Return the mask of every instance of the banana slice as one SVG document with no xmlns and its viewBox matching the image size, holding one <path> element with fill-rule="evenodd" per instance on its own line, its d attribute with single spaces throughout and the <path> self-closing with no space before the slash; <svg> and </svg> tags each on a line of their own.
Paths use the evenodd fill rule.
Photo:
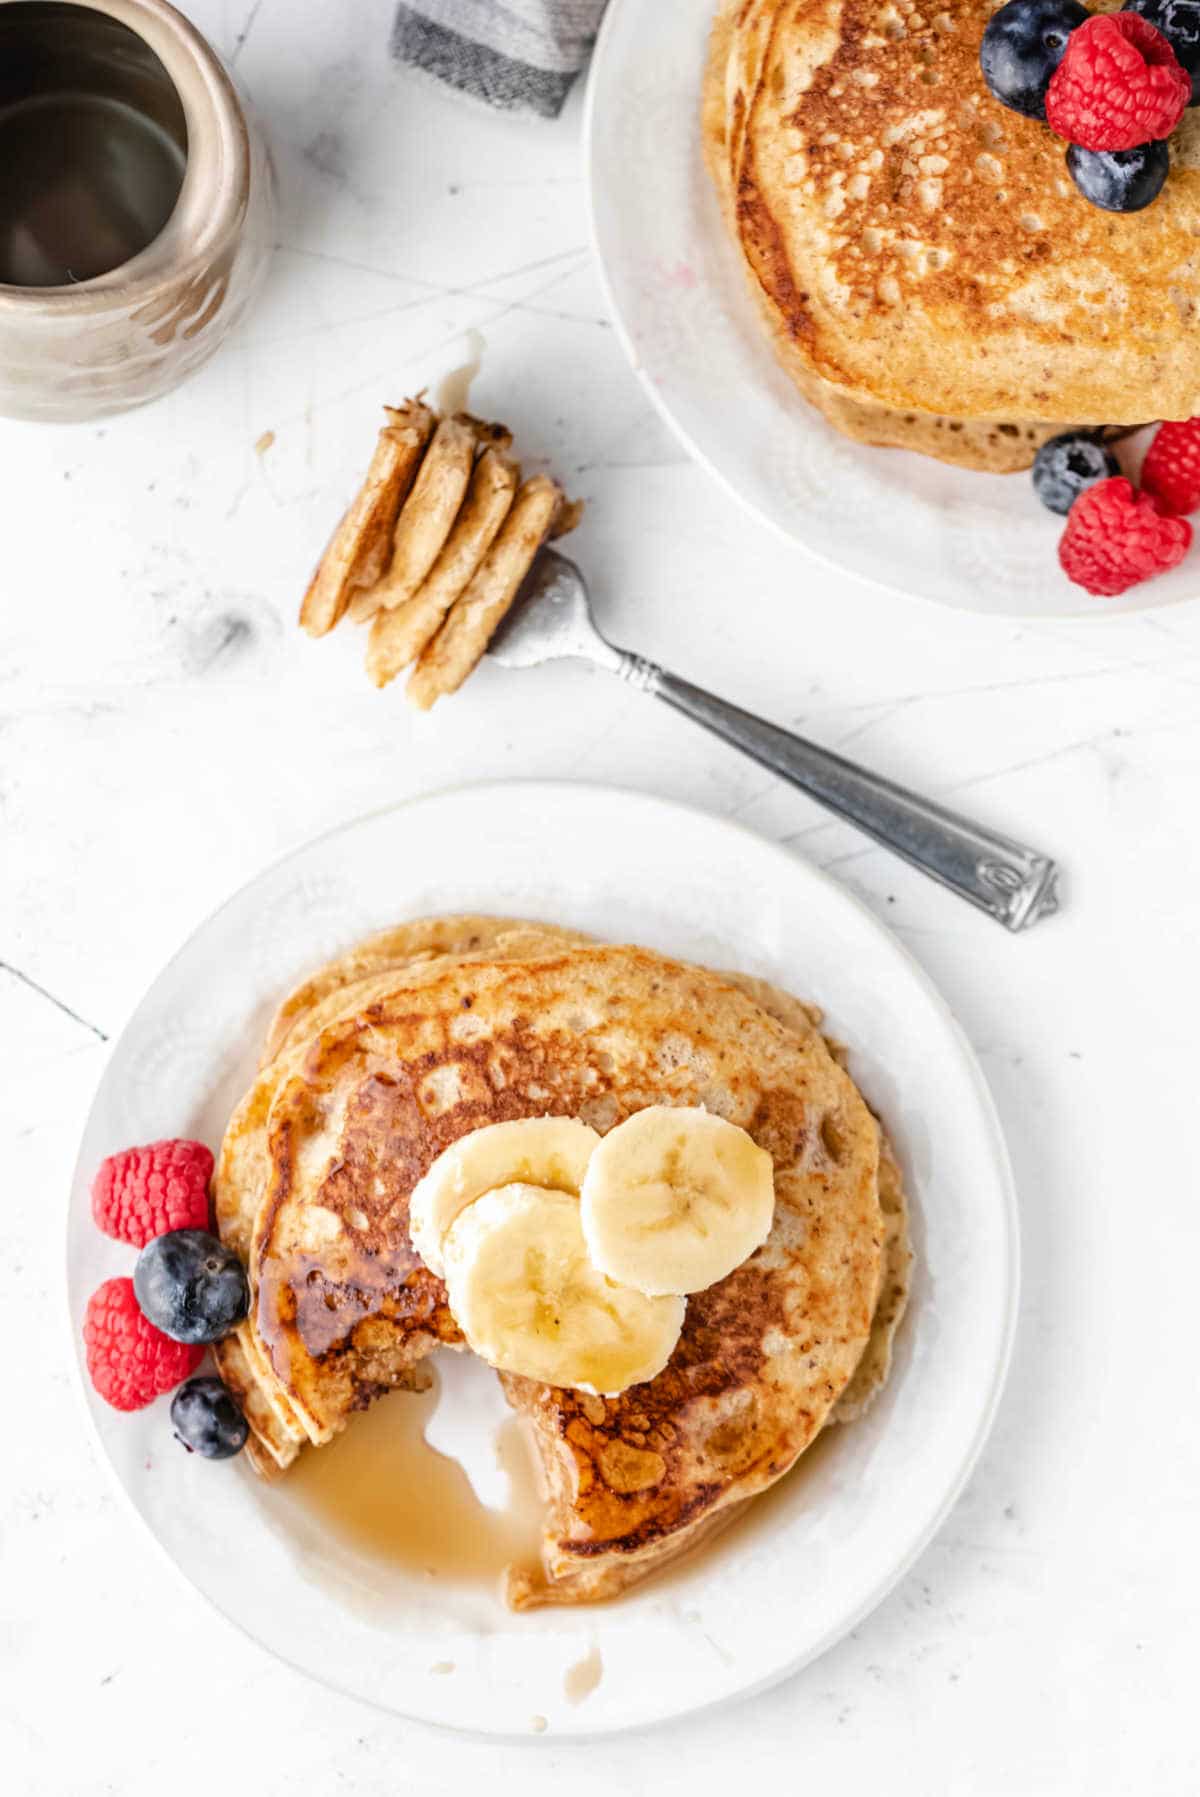
<svg viewBox="0 0 1200 1797">
<path fill-rule="evenodd" d="M 409 1227 L 412 1244 L 428 1268 L 440 1277 L 443 1273 L 443 1242 L 458 1214 L 492 1189 L 516 1183 L 565 1192 L 577 1198 L 590 1157 L 600 1140 L 596 1131 L 575 1117 L 544 1117 L 514 1120 L 486 1126 L 459 1139 L 441 1154 L 414 1189 L 410 1201 Z"/>
<path fill-rule="evenodd" d="M 608 1279 L 592 1265 L 581 1227 L 579 1201 L 568 1194 L 517 1183 L 486 1193 L 457 1216 L 445 1240 L 445 1274 L 451 1309 L 471 1348 L 495 1368 L 553 1385 L 609 1397 L 656 1376 L 668 1362 L 683 1325 L 686 1301 L 677 1295 L 651 1298 Z"/>
<path fill-rule="evenodd" d="M 774 1206 L 773 1162 L 743 1129 L 701 1108 L 651 1106 L 636 1113 L 605 1136 L 589 1161 L 581 1192 L 581 1224 L 594 1265 L 603 1273 L 650 1296 L 701 1291 L 725 1277 L 765 1241 L 772 1225 Z"/>
</svg>

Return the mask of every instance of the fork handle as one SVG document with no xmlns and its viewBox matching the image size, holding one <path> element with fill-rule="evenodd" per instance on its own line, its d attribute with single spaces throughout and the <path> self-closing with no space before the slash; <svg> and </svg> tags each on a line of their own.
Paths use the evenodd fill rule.
<svg viewBox="0 0 1200 1797">
<path fill-rule="evenodd" d="M 1042 854 L 983 827 L 801 737 L 737 707 L 636 655 L 620 651 L 621 662 L 614 671 L 634 687 L 651 693 L 763 765 L 1013 931 L 1021 931 L 1058 908 L 1055 863 Z"/>
</svg>

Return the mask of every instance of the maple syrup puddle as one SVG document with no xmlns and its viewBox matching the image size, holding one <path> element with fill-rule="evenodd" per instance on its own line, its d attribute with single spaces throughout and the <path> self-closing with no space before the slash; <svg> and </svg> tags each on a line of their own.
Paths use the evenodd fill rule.
<svg viewBox="0 0 1200 1797">
<path fill-rule="evenodd" d="M 426 1441 L 426 1433 L 440 1400 L 436 1368 L 431 1389 L 423 1393 L 397 1392 L 382 1395 L 329 1444 L 303 1453 L 286 1478 L 287 1496 L 303 1508 L 307 1520 L 356 1554 L 405 1572 L 460 1585 L 495 1586 L 509 1566 L 534 1567 L 539 1563 L 544 1509 L 532 1446 L 516 1416 L 506 1418 L 494 1432 L 496 1460 L 507 1481 L 507 1501 L 498 1509 L 480 1501 L 462 1464 Z"/>
<path fill-rule="evenodd" d="M 586 1656 L 568 1668 L 564 1678 L 564 1692 L 569 1702 L 574 1705 L 580 1704 L 598 1688 L 603 1676 L 603 1661 L 599 1647 L 594 1643 Z"/>
</svg>

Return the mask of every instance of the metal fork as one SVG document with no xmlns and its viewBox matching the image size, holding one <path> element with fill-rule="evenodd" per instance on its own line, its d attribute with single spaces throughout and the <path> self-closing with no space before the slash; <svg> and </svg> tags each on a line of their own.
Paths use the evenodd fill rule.
<svg viewBox="0 0 1200 1797">
<path fill-rule="evenodd" d="M 549 548 L 540 554 L 516 601 L 490 643 L 489 653 L 500 665 L 518 670 L 562 658 L 588 660 L 672 706 L 775 773 L 1016 933 L 1057 909 L 1057 866 L 1050 858 L 920 797 L 893 782 L 723 700 L 635 654 L 610 645 L 594 623 L 585 582 L 575 563 Z"/>
</svg>

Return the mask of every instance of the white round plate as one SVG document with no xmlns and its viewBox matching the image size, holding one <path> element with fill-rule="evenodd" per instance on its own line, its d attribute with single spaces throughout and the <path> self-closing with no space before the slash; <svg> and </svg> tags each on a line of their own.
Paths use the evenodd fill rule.
<svg viewBox="0 0 1200 1797">
<path fill-rule="evenodd" d="M 1094 599 L 1066 580 L 1055 556 L 1063 521 L 1040 506 L 1027 475 L 993 476 L 952 468 L 912 452 L 871 448 L 845 439 L 802 399 L 779 367 L 754 309 L 703 164 L 699 124 L 701 81 L 715 0 L 610 0 L 594 55 L 586 112 L 585 137 L 593 236 L 611 311 L 628 355 L 654 403 L 691 453 L 754 513 L 823 561 L 895 591 L 989 614 L 1100 618 L 1194 598 L 1200 591 L 1200 554 L 1118 599 Z M 1120 452 L 1135 467 L 1138 445 Z"/>
<path fill-rule="evenodd" d="M 522 783 L 457 789 L 357 821 L 303 848 L 250 883 L 201 928 L 158 977 L 115 1046 L 84 1133 L 68 1219 L 70 1321 L 77 1340 L 87 1298 L 103 1278 L 132 1270 L 133 1251 L 100 1235 L 90 1219 L 89 1181 L 105 1153 L 164 1135 L 191 1135 L 215 1144 L 247 1083 L 272 1005 L 305 972 L 369 932 L 399 919 L 462 910 L 540 918 L 769 978 L 819 1002 L 852 1056 L 852 1070 L 896 1139 L 914 1198 L 917 1277 L 892 1379 L 865 1419 L 827 1436 L 753 1514 L 699 1557 L 611 1605 L 511 1616 L 493 1596 L 396 1576 L 385 1594 L 370 1570 L 322 1553 L 287 1519 L 286 1480 L 265 1488 L 243 1462 L 204 1463 L 173 1443 L 166 1398 L 131 1416 L 108 1410 L 81 1376 L 91 1422 L 119 1484 L 175 1565 L 223 1613 L 281 1659 L 342 1690 L 406 1716 L 466 1730 L 526 1734 L 544 1717 L 547 1736 L 597 1734 L 677 1716 L 768 1685 L 825 1650 L 876 1605 L 930 1539 L 964 1483 L 991 1424 L 1008 1358 L 1018 1277 L 1015 1209 L 1005 1151 L 981 1072 L 944 1004 L 914 961 L 857 901 L 803 861 L 736 826 L 653 798 L 587 786 Z M 564 1675 L 597 1648 L 603 1677 L 583 1703 L 568 1700 Z M 479 1381 L 467 1380 L 463 1403 L 479 1400 Z"/>
</svg>

